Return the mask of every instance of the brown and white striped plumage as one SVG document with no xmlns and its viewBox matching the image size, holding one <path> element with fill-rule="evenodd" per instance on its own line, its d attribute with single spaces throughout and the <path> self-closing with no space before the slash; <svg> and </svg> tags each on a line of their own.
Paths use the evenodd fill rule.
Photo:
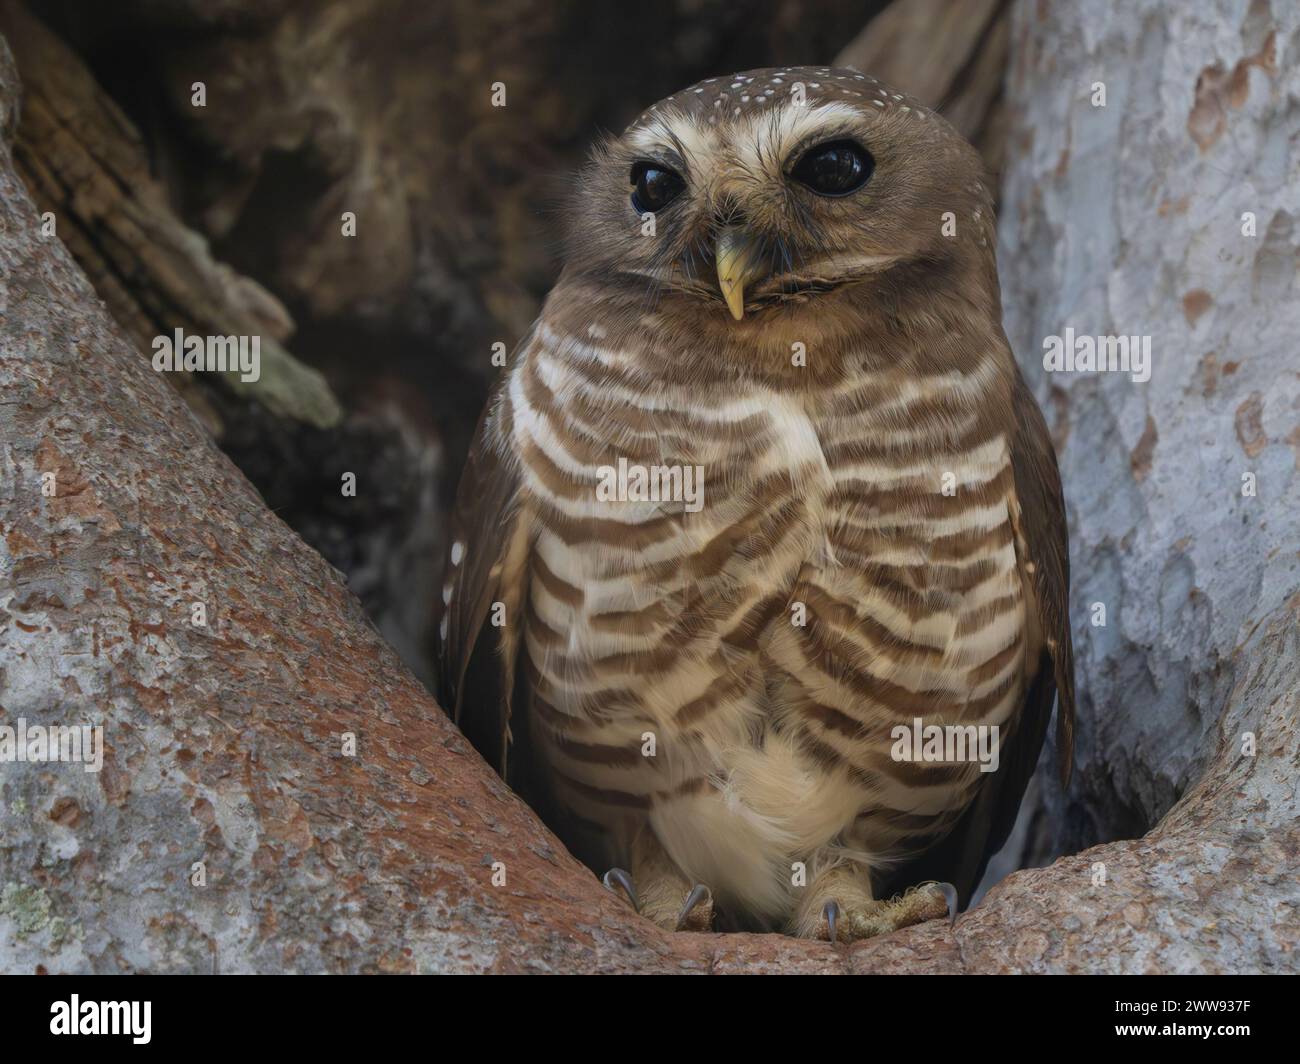
<svg viewBox="0 0 1300 1064">
<path fill-rule="evenodd" d="M 651 837 L 688 881 L 704 882 L 737 926 L 790 927 L 802 902 L 790 868 L 858 867 L 878 898 L 930 877 L 954 882 L 964 900 L 1010 828 L 1057 696 L 1062 771 L 1068 767 L 1073 706 L 1066 531 L 1054 456 L 1040 413 L 1021 379 L 1001 328 L 990 201 L 976 155 L 937 114 L 853 71 L 795 67 L 712 79 L 658 104 L 595 154 L 575 193 L 566 266 L 531 335 L 520 345 L 489 403 L 460 489 L 445 596 L 443 697 L 468 735 L 594 866 L 624 863 L 636 838 Z M 927 723 L 1000 725 L 1001 769 L 986 775 L 974 763 L 912 764 L 891 760 L 891 729 L 919 717 Z M 703 468 L 704 506 L 600 499 L 596 469 L 627 463 Z M 811 145 L 848 138 L 870 150 L 876 169 L 861 191 L 823 198 L 790 180 L 790 167 Z M 721 230 L 741 228 L 757 250 L 740 321 L 728 314 L 711 256 Z M 687 185 L 679 201 L 657 212 L 650 238 L 629 198 L 628 169 L 645 159 L 676 169 Z"/>
</svg>

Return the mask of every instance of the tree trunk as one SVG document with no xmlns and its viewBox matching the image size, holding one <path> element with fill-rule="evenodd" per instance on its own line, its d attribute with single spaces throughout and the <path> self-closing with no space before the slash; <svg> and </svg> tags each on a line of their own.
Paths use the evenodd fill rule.
<svg viewBox="0 0 1300 1064">
<path fill-rule="evenodd" d="M 1255 4 L 1241 39 L 1145 2 L 1084 23 L 1063 5 L 1019 4 L 1012 23 L 1011 129 L 1002 256 L 1011 339 L 1029 367 L 1041 358 L 1042 337 L 1065 330 L 1151 334 L 1156 366 L 1145 386 L 1120 375 L 1054 375 L 1038 382 L 1055 420 L 1073 526 L 1081 727 L 1075 788 L 1067 801 L 1045 786 L 1020 838 L 1027 855 L 1151 831 L 1011 875 L 951 927 L 936 921 L 846 948 L 770 935 L 667 934 L 634 915 L 577 863 L 486 766 L 372 627 L 341 577 L 274 515 L 112 320 L 61 243 L 42 236 L 37 211 L 12 166 L 19 83 L 7 49 L 0 47 L 0 726 L 102 725 L 103 771 L 66 763 L 0 762 L 0 971 L 399 971 L 896 972 L 1300 970 L 1300 848 L 1296 693 L 1300 686 L 1295 497 L 1297 303 L 1278 305 L 1295 280 L 1295 175 L 1285 154 L 1300 125 L 1300 82 L 1270 59 L 1297 41 L 1297 16 Z M 1107 108 L 1090 107 L 1090 83 L 1107 79 Z M 1238 238 L 1245 210 L 1257 213 L 1258 237 Z M 1091 627 L 1091 602 L 1107 604 L 1106 627 Z M 1242 473 L 1256 474 L 1257 495 L 1241 496 Z"/>
<path fill-rule="evenodd" d="M 1075 788 L 1066 797 L 1044 772 L 1037 805 L 1025 810 L 1022 858 L 1033 862 L 1098 841 L 1137 836 L 1157 822 L 1222 756 L 1240 760 L 1232 774 L 1275 775 L 1277 790 L 1261 793 L 1230 848 L 1235 859 L 1254 864 L 1255 836 L 1277 838 L 1295 830 L 1296 723 L 1300 666 L 1293 646 L 1300 579 L 1300 447 L 1297 270 L 1300 236 L 1292 221 L 1300 205 L 1300 72 L 1277 59 L 1300 43 L 1300 14 L 1292 4 L 1206 2 L 1186 7 L 1148 0 L 1094 8 L 1023 3 L 1018 10 L 1008 90 L 1014 106 L 999 251 L 1007 329 L 1053 424 L 1071 518 L 1074 618 L 1080 689 Z M 1139 384 L 1132 373 L 1044 372 L 1044 340 L 1069 328 L 1082 335 L 1150 336 L 1150 380 Z M 1265 719 L 1244 712 L 1242 687 L 1271 669 L 1280 701 Z M 1295 903 L 1294 882 L 1279 893 L 1260 892 L 1261 926 Z M 1254 733 L 1258 755 L 1241 756 L 1247 730 Z M 1276 628 L 1281 643 L 1260 638 Z"/>
</svg>

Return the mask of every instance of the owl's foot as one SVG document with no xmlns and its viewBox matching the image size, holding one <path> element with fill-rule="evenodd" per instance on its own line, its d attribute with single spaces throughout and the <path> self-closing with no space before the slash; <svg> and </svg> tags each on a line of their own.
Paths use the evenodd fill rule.
<svg viewBox="0 0 1300 1064">
<path fill-rule="evenodd" d="M 850 942 L 886 933 L 932 919 L 956 917 L 957 895 L 952 885 L 932 883 L 920 885 L 889 901 L 873 900 L 862 876 L 845 870 L 835 869 L 823 876 L 800 907 L 794 921 L 794 931 L 801 936 L 828 941 Z"/>
<path fill-rule="evenodd" d="M 932 885 L 915 888 L 893 900 L 843 905 L 835 897 L 826 900 L 809 936 L 826 941 L 851 942 L 887 933 L 932 919 L 948 917 L 950 910 L 947 899 Z"/>
<path fill-rule="evenodd" d="M 603 885 L 608 889 L 616 893 L 622 892 L 635 911 L 639 908 L 638 900 L 634 884 L 630 875 L 622 868 L 615 867 L 609 869 L 602 878 Z"/>
<path fill-rule="evenodd" d="M 689 879 L 668 854 L 651 830 L 643 830 L 634 841 L 631 850 L 632 867 L 641 897 L 640 913 L 665 930 L 711 931 L 713 916 L 713 897 L 708 887 Z"/>
<path fill-rule="evenodd" d="M 713 899 L 710 889 L 702 884 L 692 884 L 679 875 L 651 879 L 644 886 L 642 903 L 639 910 L 642 915 L 666 930 L 681 931 L 711 931 L 713 915 Z"/>
<path fill-rule="evenodd" d="M 676 931 L 709 931 L 712 927 L 714 906 L 712 894 L 709 888 L 688 878 L 666 852 L 652 831 L 647 829 L 640 832 L 632 842 L 629 853 L 631 873 L 619 868 L 611 868 L 602 879 L 606 887 L 624 896 L 640 914 L 665 930 Z"/>
<path fill-rule="evenodd" d="M 684 931 L 707 931 L 712 928 L 713 902 L 711 891 L 703 884 L 690 885 L 679 873 L 649 878 L 641 897 L 630 874 L 623 869 L 615 867 L 608 870 L 602 878 L 604 887 L 624 897 L 638 913 L 667 930 Z"/>
<path fill-rule="evenodd" d="M 676 919 L 675 930 L 711 931 L 713 916 L 713 900 L 711 892 L 708 887 L 702 884 L 695 884 L 683 902 Z"/>
</svg>

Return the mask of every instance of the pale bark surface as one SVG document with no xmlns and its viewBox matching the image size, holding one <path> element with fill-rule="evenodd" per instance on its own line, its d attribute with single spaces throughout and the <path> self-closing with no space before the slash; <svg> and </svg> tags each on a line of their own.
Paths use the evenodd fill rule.
<svg viewBox="0 0 1300 1064">
<path fill-rule="evenodd" d="M 1014 12 L 1010 101 L 1015 109 L 1002 252 L 1011 339 L 1028 365 L 1048 332 L 1150 332 L 1157 340 L 1153 382 L 1055 377 L 1040 384 L 1055 417 L 1074 529 L 1082 732 L 1068 817 L 1050 803 L 1027 823 L 1026 851 L 1153 829 L 1139 840 L 1109 843 L 1008 878 L 951 928 L 938 921 L 847 948 L 770 936 L 669 935 L 636 917 L 600 886 L 486 767 L 373 628 L 340 576 L 273 514 L 109 316 L 61 242 L 40 237 L 39 218 L 10 157 L 20 88 L 8 51 L 0 47 L 0 723 L 102 723 L 108 748 L 102 773 L 62 764 L 0 764 L 0 970 L 7 971 L 1263 971 L 1300 969 L 1297 692 L 1300 688 L 1295 473 L 1295 260 L 1297 73 L 1281 62 L 1248 62 L 1275 28 L 1275 57 L 1300 46 L 1295 12 L 1253 13 L 1251 27 L 1103 11 L 1080 12 L 1028 2 Z M 1236 246 L 1241 210 L 1259 212 L 1259 238 Z M 1099 77 L 1110 85 L 1109 111 L 1092 112 L 1086 90 Z M 1194 316 L 1185 297 L 1198 273 L 1213 303 Z M 1085 631 L 1093 600 L 1108 602 L 1108 627 Z M 1258 497 L 1240 498 L 1243 470 L 1258 473 Z M 206 603 L 208 627 L 191 625 L 193 602 Z M 57 496 L 40 493 L 45 472 L 56 473 Z M 1240 753 L 1245 731 L 1259 739 L 1255 756 Z M 342 753 L 347 732 L 358 736 L 355 758 Z M 200 860 L 207 886 L 190 885 Z"/>
<path fill-rule="evenodd" d="M 1300 296 L 1296 285 L 1300 246 L 1300 72 L 1289 60 L 1300 46 L 1300 12 L 1290 3 L 1138 3 L 1019 5 L 1007 89 L 1014 104 L 999 249 L 1008 335 L 1035 383 L 1057 443 L 1071 520 L 1074 614 L 1080 690 L 1075 789 L 1064 799 L 1047 773 L 1040 777 L 1042 801 L 1024 844 L 1030 858 L 1070 851 L 1093 841 L 1137 835 L 1158 821 L 1222 753 L 1242 748 L 1242 731 L 1256 731 L 1260 766 L 1286 770 L 1275 808 L 1260 804 L 1254 831 L 1294 831 L 1297 708 L 1300 704 L 1300 663 L 1293 652 L 1263 663 L 1257 634 L 1273 625 L 1295 625 L 1300 574 Z M 1043 340 L 1070 327 L 1078 334 L 1151 336 L 1151 380 L 1136 384 L 1127 373 L 1043 373 Z M 1265 665 L 1291 675 L 1272 725 L 1240 713 L 1239 684 Z M 1246 475 L 1254 477 L 1256 495 L 1242 494 Z M 1093 106 L 1101 83 L 1106 105 Z"/>
</svg>

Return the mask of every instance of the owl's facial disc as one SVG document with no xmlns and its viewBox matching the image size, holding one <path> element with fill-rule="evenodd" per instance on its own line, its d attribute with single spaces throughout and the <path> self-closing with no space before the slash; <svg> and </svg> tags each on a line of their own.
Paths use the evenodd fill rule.
<svg viewBox="0 0 1300 1064">
<path fill-rule="evenodd" d="M 637 275 L 658 279 L 667 289 L 720 301 L 737 322 L 744 319 L 747 303 L 754 312 L 855 282 L 890 259 L 850 247 L 871 224 L 872 202 L 868 190 L 877 162 L 865 144 L 861 117 L 838 108 L 809 116 L 773 109 L 776 128 L 722 129 L 711 135 L 700 132 L 689 116 L 668 115 L 661 124 L 632 136 L 628 201 L 641 226 L 653 215 L 656 261 L 649 270 L 637 262 Z"/>
<path fill-rule="evenodd" d="M 918 291 L 913 279 L 927 271 L 982 266 L 993 253 L 992 205 L 978 155 L 945 120 L 922 104 L 850 69 L 798 67 L 750 71 L 703 81 L 652 105 L 622 135 L 601 142 L 575 187 L 566 236 L 566 268 L 625 293 L 663 318 L 675 317 L 687 329 L 701 312 L 712 315 L 710 326 L 745 336 L 764 335 L 768 326 L 805 331 L 829 311 Z"/>
<path fill-rule="evenodd" d="M 789 177 L 819 196 L 829 198 L 845 198 L 862 188 L 870 178 L 875 163 L 869 151 L 856 141 L 845 138 L 817 144 L 801 153 L 789 170 Z M 744 317 L 745 288 L 768 275 L 761 250 L 762 240 L 742 227 L 729 225 L 721 229 L 716 239 L 714 252 L 719 286 L 724 300 L 734 319 L 738 321 Z"/>
</svg>

